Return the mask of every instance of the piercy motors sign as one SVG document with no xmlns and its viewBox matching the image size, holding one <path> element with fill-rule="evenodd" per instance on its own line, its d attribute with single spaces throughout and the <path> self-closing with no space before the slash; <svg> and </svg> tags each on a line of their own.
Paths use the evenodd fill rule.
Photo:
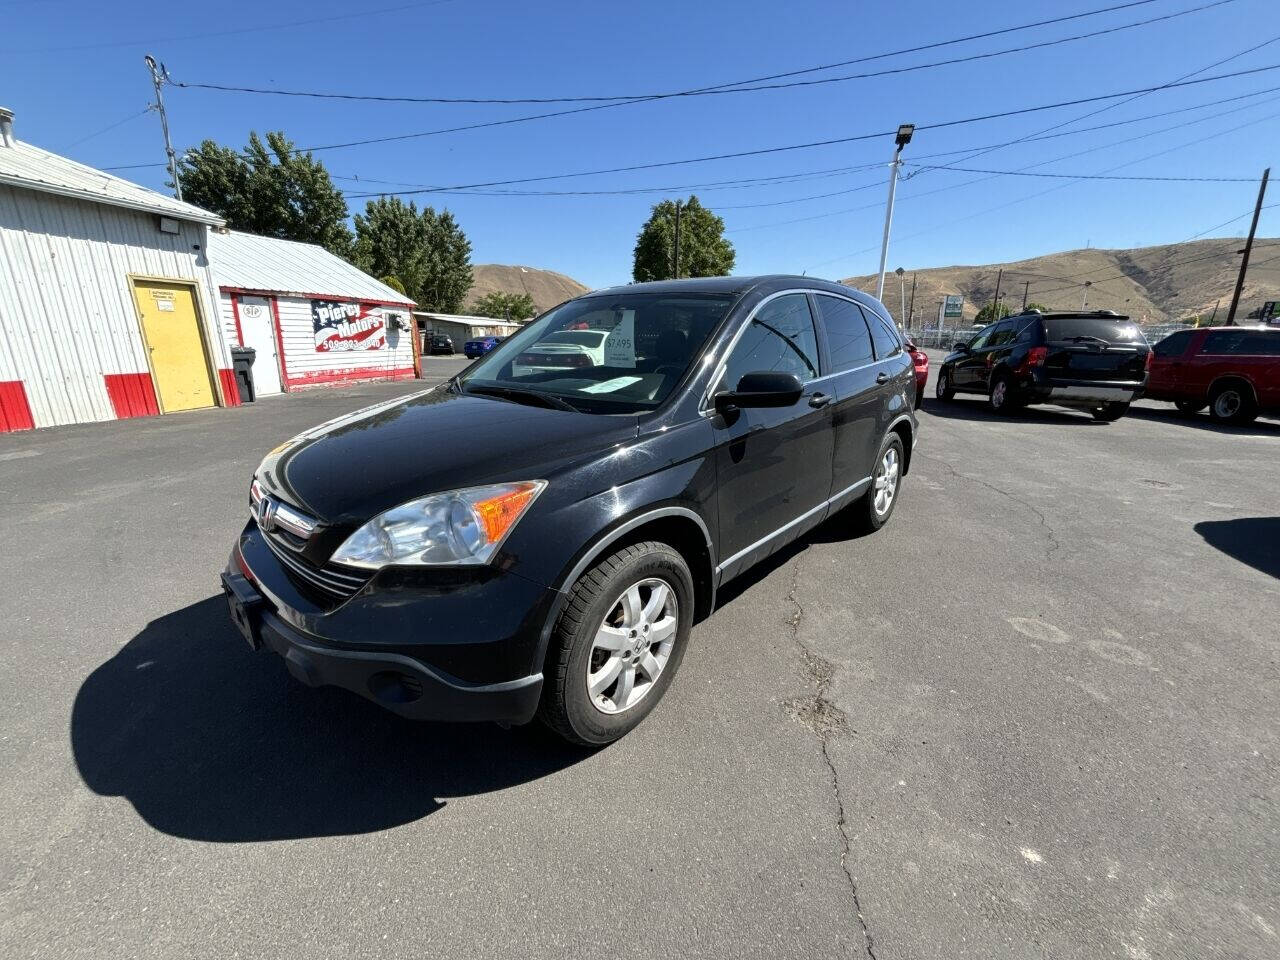
<svg viewBox="0 0 1280 960">
<path fill-rule="evenodd" d="M 357 302 L 322 300 L 311 300 L 315 350 L 320 353 L 380 350 L 386 343 L 386 325 L 384 317 L 376 311 L 376 305 Z"/>
</svg>

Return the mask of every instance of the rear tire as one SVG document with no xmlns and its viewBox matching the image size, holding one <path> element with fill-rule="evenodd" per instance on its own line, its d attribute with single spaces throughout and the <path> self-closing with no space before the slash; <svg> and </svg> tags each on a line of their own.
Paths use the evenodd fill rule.
<svg viewBox="0 0 1280 960">
<path fill-rule="evenodd" d="M 954 398 L 955 392 L 951 385 L 951 379 L 949 371 L 942 367 L 939 371 L 935 384 L 935 398 L 941 401 L 950 401 Z"/>
<path fill-rule="evenodd" d="M 600 746 L 618 739 L 639 724 L 657 704 L 675 677 L 686 646 L 694 613 L 694 585 L 687 563 L 677 550 L 663 542 L 644 542 L 620 549 L 585 572 L 573 586 L 553 633 L 544 668 L 546 677 L 538 719 L 566 740 L 583 746 Z"/>
<path fill-rule="evenodd" d="M 850 508 L 853 525 L 856 531 L 863 533 L 875 532 L 887 524 L 896 505 L 901 488 L 903 463 L 905 463 L 903 442 L 897 433 L 891 431 L 883 441 L 875 463 L 871 484 L 866 493 L 853 503 Z"/>
<path fill-rule="evenodd" d="M 1130 406 L 1129 402 L 1108 402 L 1098 407 L 1094 407 L 1090 411 L 1095 420 L 1103 422 L 1113 422 L 1119 420 L 1126 414 Z"/>
<path fill-rule="evenodd" d="M 989 409 L 997 415 L 1006 416 L 1016 412 L 1020 405 L 1015 386 L 1010 376 L 1005 373 L 1000 373 L 993 378 L 988 397 Z"/>
<path fill-rule="evenodd" d="M 1258 411 L 1252 392 L 1245 384 L 1232 381 L 1214 387 L 1209 400 L 1209 414 L 1212 419 L 1221 423 L 1247 423 L 1256 418 Z"/>
<path fill-rule="evenodd" d="M 1175 400 L 1174 404 L 1177 410 L 1188 415 L 1197 413 L 1204 409 L 1208 404 L 1204 401 L 1182 400 Z"/>
</svg>

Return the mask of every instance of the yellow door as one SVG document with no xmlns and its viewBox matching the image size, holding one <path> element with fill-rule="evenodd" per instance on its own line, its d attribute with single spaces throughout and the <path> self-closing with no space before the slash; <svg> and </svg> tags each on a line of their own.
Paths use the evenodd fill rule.
<svg viewBox="0 0 1280 960">
<path fill-rule="evenodd" d="M 196 312 L 192 287 L 183 284 L 135 280 L 134 292 L 162 412 L 171 412 L 213 406 L 215 402 L 214 389 Z"/>
</svg>

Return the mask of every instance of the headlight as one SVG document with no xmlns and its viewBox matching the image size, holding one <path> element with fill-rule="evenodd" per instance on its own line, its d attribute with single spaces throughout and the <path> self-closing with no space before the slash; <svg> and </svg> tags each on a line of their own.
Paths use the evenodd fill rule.
<svg viewBox="0 0 1280 960">
<path fill-rule="evenodd" d="M 385 512 L 364 525 L 351 535 L 331 558 L 333 562 L 374 569 L 391 564 L 417 565 L 464 564 L 476 565 L 488 562 L 519 519 L 546 485 L 546 481 L 537 480 L 469 488 L 442 493 L 409 502 Z"/>
</svg>

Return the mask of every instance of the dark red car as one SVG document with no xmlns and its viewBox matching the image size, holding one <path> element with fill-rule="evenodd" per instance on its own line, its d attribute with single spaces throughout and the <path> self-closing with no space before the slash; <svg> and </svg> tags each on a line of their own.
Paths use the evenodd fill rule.
<svg viewBox="0 0 1280 960">
<path fill-rule="evenodd" d="M 1233 326 L 1183 330 L 1172 333 L 1154 346 L 1152 363 L 1144 396 L 1149 399 L 1173 402 L 1182 412 L 1193 413 L 1208 407 L 1211 418 L 1224 422 L 1244 423 L 1253 420 L 1260 412 L 1280 410 L 1280 327 Z"/>
<path fill-rule="evenodd" d="M 915 380 L 915 408 L 920 408 L 926 383 L 928 378 L 929 362 L 927 355 L 912 341 L 908 338 L 904 338 L 905 342 L 905 348 L 912 357 Z"/>
</svg>

